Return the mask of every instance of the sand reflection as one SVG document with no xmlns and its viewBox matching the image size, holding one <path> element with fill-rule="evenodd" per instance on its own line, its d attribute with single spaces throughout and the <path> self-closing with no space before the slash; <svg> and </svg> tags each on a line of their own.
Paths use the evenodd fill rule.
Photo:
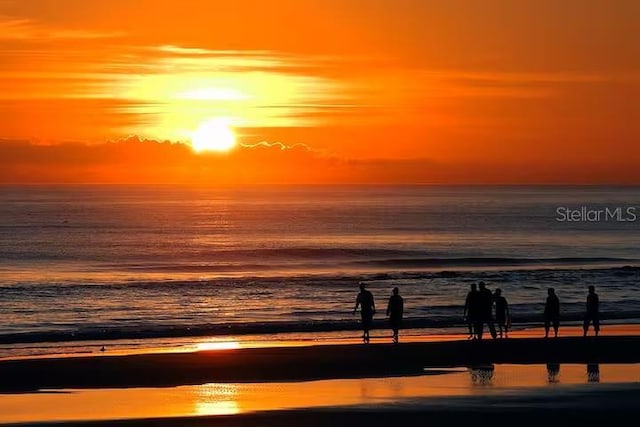
<svg viewBox="0 0 640 427">
<path fill-rule="evenodd" d="M 238 395 L 238 386 L 235 384 L 206 384 L 201 386 L 197 386 L 194 391 L 195 396 L 194 411 L 194 415 L 226 415 L 237 414 L 241 412 Z"/>
<path fill-rule="evenodd" d="M 549 363 L 545 366 L 547 366 L 547 371 L 548 381 L 550 384 L 559 383 L 560 371 L 560 364 L 556 363 Z"/>
<path fill-rule="evenodd" d="M 600 382 L 600 365 L 596 363 L 590 363 L 592 364 L 587 364 L 587 381 L 590 382 Z"/>
<path fill-rule="evenodd" d="M 495 367 L 492 363 L 491 365 L 486 365 L 469 367 L 468 370 L 470 375 L 472 386 L 491 386 L 494 377 Z"/>
<path fill-rule="evenodd" d="M 352 379 L 281 383 L 217 383 L 169 388 L 149 388 L 82 390 L 66 390 L 62 393 L 44 393 L 0 395 L 0 422 L 32 422 L 68 420 L 98 420 L 128 418 L 163 417 L 202 415 L 227 415 L 269 410 L 352 405 L 381 405 L 406 401 L 428 403 L 430 399 L 463 396 L 483 397 L 502 393 L 527 395 L 537 388 L 541 389 L 559 381 L 560 365 L 485 365 L 462 369 L 427 369 L 424 376 L 408 377 Z M 589 388 L 593 382 L 620 383 L 638 382 L 640 378 L 640 364 L 622 365 L 562 364 L 562 384 L 552 385 L 556 390 L 567 385 L 581 384 Z M 439 406 L 450 400 L 437 399 Z"/>
</svg>

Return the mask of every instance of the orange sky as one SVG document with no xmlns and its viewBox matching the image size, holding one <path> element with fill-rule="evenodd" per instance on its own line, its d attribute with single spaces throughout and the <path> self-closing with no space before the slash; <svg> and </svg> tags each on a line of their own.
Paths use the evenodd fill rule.
<svg viewBox="0 0 640 427">
<path fill-rule="evenodd" d="M 227 3 L 207 0 L 30 0 L 0 0 L 0 183 L 38 182 L 323 183 L 640 183 L 640 1 L 559 1 L 361 0 L 236 0 Z M 220 118 L 229 120 L 241 145 L 228 154 L 196 154 L 189 148 L 190 136 L 203 121 Z"/>
</svg>

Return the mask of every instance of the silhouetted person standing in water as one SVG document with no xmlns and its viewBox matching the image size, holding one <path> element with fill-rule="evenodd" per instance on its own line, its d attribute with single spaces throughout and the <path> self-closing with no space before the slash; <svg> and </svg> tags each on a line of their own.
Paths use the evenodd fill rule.
<svg viewBox="0 0 640 427">
<path fill-rule="evenodd" d="M 360 282 L 360 292 L 357 297 L 355 306 L 353 312 L 354 315 L 360 306 L 363 332 L 363 341 L 368 344 L 370 339 L 369 334 L 375 310 L 375 305 L 374 298 L 371 292 L 365 289 L 365 284 Z"/>
<path fill-rule="evenodd" d="M 553 325 L 554 331 L 554 337 L 558 336 L 559 325 L 560 311 L 560 303 L 554 288 L 549 288 L 544 311 L 544 318 L 545 338 L 548 338 L 549 332 L 551 325 Z"/>
<path fill-rule="evenodd" d="M 595 335 L 598 336 L 600 328 L 599 321 L 599 298 L 595 291 L 595 287 L 592 285 L 588 287 L 588 293 L 587 300 L 585 317 L 583 327 L 585 338 L 587 335 L 590 323 L 593 322 L 594 329 L 595 331 Z"/>
<path fill-rule="evenodd" d="M 509 310 L 508 303 L 505 297 L 501 293 L 501 289 L 497 288 L 494 294 L 494 298 L 496 310 L 496 323 L 498 324 L 499 332 L 499 337 L 502 338 L 503 336 L 503 329 L 504 331 L 504 337 L 507 338 L 508 336 L 508 328 Z"/>
<path fill-rule="evenodd" d="M 389 317 L 391 327 L 393 331 L 393 340 L 394 344 L 399 342 L 399 330 L 401 326 L 402 322 L 404 305 L 403 298 L 399 294 L 399 288 L 394 286 L 393 295 L 389 299 L 386 315 Z"/>
<path fill-rule="evenodd" d="M 477 287 L 475 283 L 471 284 L 471 289 L 468 293 L 465 302 L 464 312 L 463 316 L 468 326 L 469 334 L 468 339 L 477 338 L 476 325 L 478 321 L 478 295 Z"/>
<path fill-rule="evenodd" d="M 476 324 L 476 333 L 479 340 L 481 340 L 483 335 L 484 323 L 488 324 L 490 330 L 491 336 L 495 339 L 497 336 L 492 314 L 493 300 L 493 295 L 489 289 L 487 289 L 484 282 L 480 282 L 479 285 L 479 297 L 478 295 L 479 307 L 478 320 Z"/>
</svg>

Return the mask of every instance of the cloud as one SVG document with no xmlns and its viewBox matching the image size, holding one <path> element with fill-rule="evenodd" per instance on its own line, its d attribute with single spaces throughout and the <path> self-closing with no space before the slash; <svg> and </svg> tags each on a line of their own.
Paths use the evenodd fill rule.
<svg viewBox="0 0 640 427">
<path fill-rule="evenodd" d="M 39 41 L 46 40 L 62 40 L 85 39 L 111 38 L 122 37 L 127 34 L 123 32 L 102 32 L 83 29 L 69 29 L 47 26 L 34 20 L 25 18 L 19 18 L 0 15 L 0 40 L 25 40 L 23 41 L 35 40 Z"/>
<path fill-rule="evenodd" d="M 282 150 L 295 150 L 300 149 L 311 152 L 318 152 L 306 144 L 302 143 L 296 143 L 292 145 L 288 145 L 281 142 L 273 142 L 261 141 L 261 142 L 250 144 L 241 143 L 240 146 L 244 148 L 276 148 Z"/>
<path fill-rule="evenodd" d="M 308 183 L 329 181 L 332 159 L 321 156 L 303 144 L 288 146 L 284 144 L 263 142 L 250 146 L 240 146 L 231 152 L 224 154 L 211 153 L 195 154 L 187 144 L 164 141 L 145 140 L 134 136 L 123 140 L 93 145 L 77 142 L 66 142 L 55 144 L 37 144 L 24 140 L 0 140 L 0 183 L 156 183 L 227 184 L 285 183 L 289 182 Z"/>
<path fill-rule="evenodd" d="M 175 45 L 145 46 L 108 41 L 58 42 L 63 37 L 89 38 L 117 34 L 93 33 L 75 29 L 40 28 L 33 20 L 5 20 L 0 22 L 5 27 L 4 37 L 14 38 L 0 52 L 0 61 L 3 65 L 0 75 L 0 109 L 6 109 L 12 117 L 7 127 L 16 131 L 8 134 L 0 114 L 0 137 L 34 137 L 33 122 L 44 122 L 46 127 L 56 127 L 55 132 L 46 134 L 41 125 L 35 131 L 38 136 L 90 139 L 135 133 L 151 138 L 174 140 L 184 138 L 187 132 L 212 117 L 230 117 L 237 127 L 282 127 L 318 125 L 352 106 L 343 92 L 343 82 L 319 73 L 312 67 L 320 60 L 314 57 L 294 56 L 282 52 L 253 50 L 216 50 Z M 56 109 L 34 117 L 35 112 L 53 103 L 58 104 Z M 102 126 L 101 121 L 107 116 L 119 122 L 116 126 Z M 59 116 L 68 111 L 67 120 L 50 121 L 48 114 Z M 25 106 L 28 100 L 39 100 L 35 108 Z M 79 115 L 73 110 L 81 103 L 85 104 Z M 92 110 L 90 105 L 100 104 L 107 107 Z M 79 134 L 78 128 L 89 129 L 87 133 Z M 37 38 L 38 43 L 22 43 Z M 344 106 L 339 111 L 335 105 Z"/>
<path fill-rule="evenodd" d="M 526 160 L 508 163 L 472 162 L 444 162 L 429 158 L 379 159 L 351 159 L 334 156 L 303 144 L 288 145 L 280 142 L 261 142 L 250 145 L 242 145 L 228 154 L 195 154 L 188 145 L 176 142 L 145 140 L 135 136 L 123 140 L 91 145 L 78 142 L 66 142 L 55 144 L 38 144 L 24 140 L 0 140 L 0 184 L 52 183 L 106 183 L 218 185 L 291 184 L 531 184 L 585 184 L 589 183 L 640 184 L 640 175 L 632 158 L 626 164 L 606 162 L 587 164 L 559 159 L 557 163 L 537 164 Z"/>
<path fill-rule="evenodd" d="M 232 50 L 210 49 L 199 47 L 189 47 L 167 44 L 166 45 L 154 46 L 149 49 L 155 51 L 183 56 L 198 56 L 202 55 L 217 56 L 243 56 L 266 57 L 273 56 L 275 52 L 264 50 Z"/>
</svg>

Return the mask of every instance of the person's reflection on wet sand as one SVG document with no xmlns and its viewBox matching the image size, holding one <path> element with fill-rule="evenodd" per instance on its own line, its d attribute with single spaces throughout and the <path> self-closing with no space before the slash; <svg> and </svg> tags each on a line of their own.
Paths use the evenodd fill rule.
<svg viewBox="0 0 640 427">
<path fill-rule="evenodd" d="M 559 381 L 560 368 L 560 364 L 556 363 L 547 363 L 546 368 L 547 366 L 548 382 L 551 383 L 558 383 Z"/>
<path fill-rule="evenodd" d="M 479 365 L 467 367 L 471 378 L 472 385 L 477 386 L 484 386 L 491 385 L 494 375 L 495 367 L 492 363 L 491 365 Z"/>
<path fill-rule="evenodd" d="M 599 364 L 597 363 L 593 363 L 591 364 L 587 364 L 587 381 L 590 382 L 600 382 L 600 375 Z"/>
</svg>

